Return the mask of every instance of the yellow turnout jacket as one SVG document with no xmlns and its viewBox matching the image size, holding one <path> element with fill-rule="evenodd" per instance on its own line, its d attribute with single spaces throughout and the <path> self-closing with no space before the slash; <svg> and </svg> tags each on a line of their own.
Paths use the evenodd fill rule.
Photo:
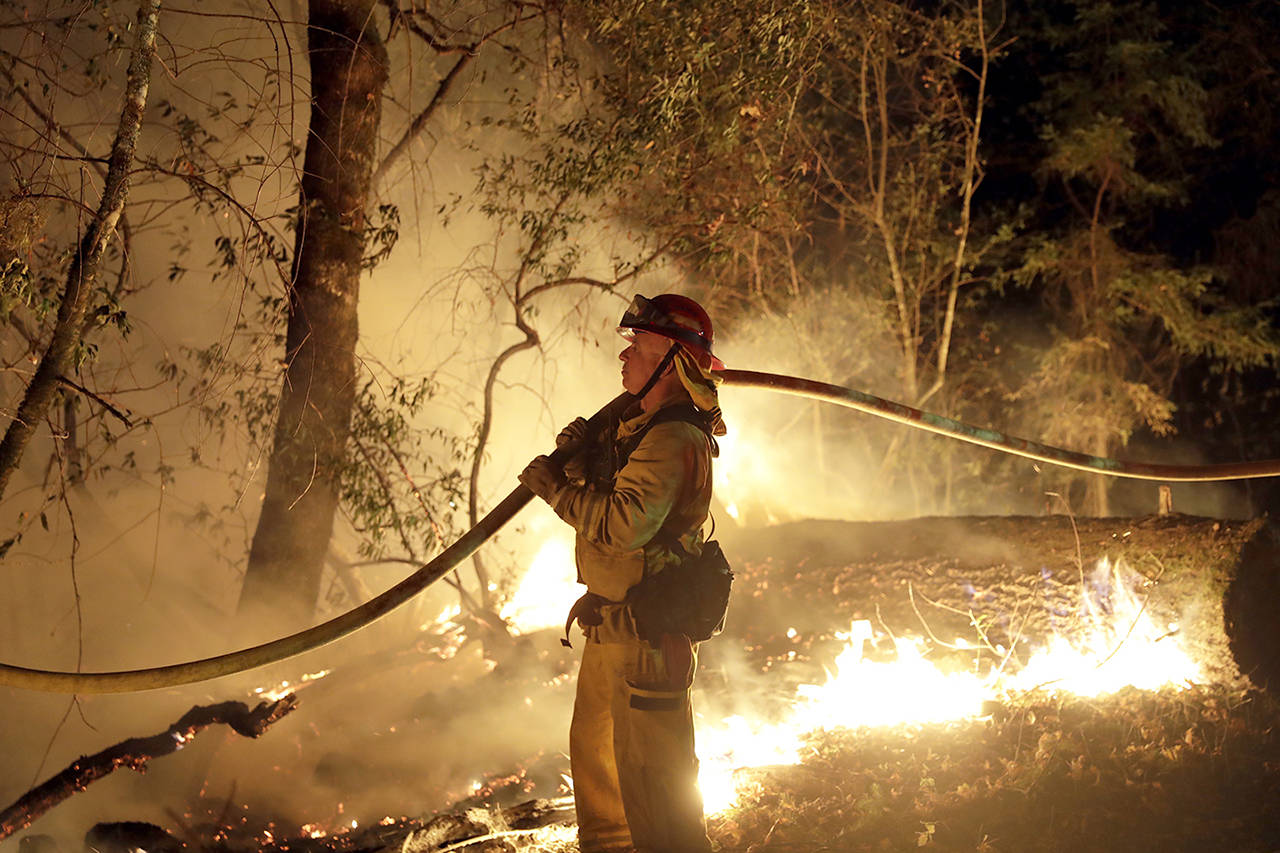
<svg viewBox="0 0 1280 853">
<path fill-rule="evenodd" d="M 680 544 L 691 553 L 699 554 L 712 493 L 711 448 L 707 435 L 697 426 L 683 421 L 664 421 L 649 428 L 618 473 L 611 491 L 574 479 L 574 466 L 568 466 L 569 481 L 548 499 L 554 511 L 576 531 L 576 560 L 579 582 L 586 585 L 587 591 L 614 602 L 621 602 L 629 589 L 646 574 L 663 570 L 677 560 L 671 550 L 653 539 L 660 530 L 680 538 Z M 640 432 L 661 409 L 690 401 L 682 392 L 671 397 L 651 413 L 633 409 L 619 425 L 615 439 L 621 443 Z"/>
</svg>

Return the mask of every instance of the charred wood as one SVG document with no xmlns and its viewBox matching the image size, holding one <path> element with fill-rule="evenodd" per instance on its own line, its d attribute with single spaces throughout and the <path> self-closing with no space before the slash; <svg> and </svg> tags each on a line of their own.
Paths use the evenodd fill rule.
<svg viewBox="0 0 1280 853">
<path fill-rule="evenodd" d="M 533 799 L 505 808 L 456 806 L 454 810 L 427 817 L 404 819 L 321 836 L 279 837 L 265 844 L 260 836 L 242 839 L 224 837 L 203 843 L 191 838 L 189 847 L 219 850 L 228 853 L 251 850 L 260 853 L 416 853 L 466 850 L 470 853 L 488 850 L 511 849 L 509 840 L 516 840 L 545 827 L 573 825 L 574 807 L 571 796 L 552 799 Z"/>
<path fill-rule="evenodd" d="M 126 822 L 100 823 L 92 827 L 86 835 L 84 841 L 84 848 L 95 853 L 133 853 L 140 850 L 149 853 L 178 853 L 187 846 L 160 827 L 150 823 L 138 821 L 124 821 Z"/>
<path fill-rule="evenodd" d="M 22 829 L 72 795 L 123 766 L 142 772 L 150 760 L 177 751 L 199 732 L 213 725 L 224 724 L 245 737 L 258 738 L 273 724 L 296 708 L 298 700 L 291 694 L 275 702 L 263 702 L 251 709 L 242 702 L 230 701 L 207 706 L 195 706 L 164 731 L 151 736 L 125 740 L 94 755 L 81 757 L 55 776 L 29 791 L 0 813 L 0 840 Z"/>
<path fill-rule="evenodd" d="M 533 830 L 556 824 L 572 823 L 574 810 L 571 797 L 552 800 L 541 799 L 524 802 L 510 808 L 492 812 L 481 809 L 472 809 L 460 814 L 448 814 L 437 816 L 401 841 L 399 848 L 404 853 L 433 850 L 478 850 L 507 848 L 506 839 L 523 835 Z"/>
</svg>

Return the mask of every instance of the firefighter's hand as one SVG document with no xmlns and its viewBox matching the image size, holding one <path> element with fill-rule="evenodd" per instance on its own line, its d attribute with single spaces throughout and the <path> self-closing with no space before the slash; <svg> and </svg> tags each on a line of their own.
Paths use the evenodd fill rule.
<svg viewBox="0 0 1280 853">
<path fill-rule="evenodd" d="M 581 443 L 587 436 L 587 420 L 581 417 L 578 417 L 564 428 L 556 437 L 555 442 L 557 448 L 572 444 Z"/>
<path fill-rule="evenodd" d="M 565 484 L 566 480 L 563 470 L 546 456 L 542 455 L 533 459 L 519 476 L 519 482 L 526 486 L 537 496 L 549 502 Z"/>
</svg>

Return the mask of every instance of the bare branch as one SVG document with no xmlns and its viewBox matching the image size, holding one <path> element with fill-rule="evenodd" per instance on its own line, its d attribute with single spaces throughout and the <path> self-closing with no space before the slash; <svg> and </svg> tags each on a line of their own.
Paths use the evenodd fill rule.
<svg viewBox="0 0 1280 853">
<path fill-rule="evenodd" d="M 526 252 L 516 278 L 513 303 L 515 325 L 525 335 L 524 339 L 507 347 L 492 361 L 486 376 L 483 392 L 482 415 L 469 478 L 468 505 L 469 521 L 473 525 L 477 524 L 479 513 L 479 474 L 492 425 L 493 411 L 493 392 L 502 368 L 510 359 L 519 353 L 538 346 L 540 341 L 537 331 L 528 324 L 524 316 L 525 310 L 532 299 L 551 290 L 572 285 L 586 286 L 608 291 L 637 276 L 671 247 L 675 238 L 663 243 L 630 270 L 608 282 L 590 277 L 568 277 L 541 283 L 522 293 L 520 287 L 531 263 L 531 258 L 541 247 L 543 234 L 539 234 Z M 483 563 L 476 554 L 473 559 L 484 600 L 488 603 L 488 582 Z M 568 200 L 567 194 L 561 198 L 548 222 L 552 221 Z"/>
<path fill-rule="evenodd" d="M 97 394 L 65 376 L 58 376 L 59 382 L 77 391 L 93 400 L 118 419 L 127 427 L 131 428 L 135 425 L 125 414 Z"/>
<path fill-rule="evenodd" d="M 990 42 L 991 36 L 987 33 L 983 0 L 977 0 L 976 9 L 979 68 L 973 72 L 978 84 L 972 115 L 967 127 L 962 185 L 960 189 L 961 203 L 961 222 L 957 230 L 957 239 L 950 276 L 942 334 L 938 346 L 935 381 L 929 389 L 916 400 L 915 406 L 922 406 L 945 384 L 958 295 L 964 270 L 964 261 L 971 229 L 973 196 L 982 180 L 983 172 L 978 149 L 981 133 L 990 63 L 993 57 Z"/>
<path fill-rule="evenodd" d="M 19 464 L 25 448 L 53 398 L 59 377 L 69 372 L 79 343 L 90 295 L 106 245 L 120 218 L 128 191 L 128 175 L 141 125 L 148 92 L 159 10 L 159 0 L 141 0 L 138 15 L 138 40 L 129 65 L 125 100 L 112 150 L 102 197 L 98 210 L 85 229 L 78 251 L 71 264 L 52 337 L 0 446 L 0 497 L 4 492 L 10 477 Z"/>
<path fill-rule="evenodd" d="M 216 724 L 224 724 L 245 737 L 258 738 L 273 724 L 297 708 L 297 699 L 292 693 L 280 700 L 261 703 L 251 710 L 242 702 L 230 701 L 208 706 L 195 706 L 163 732 L 147 737 L 128 739 L 94 755 L 79 758 L 58 774 L 28 792 L 0 813 L 0 840 L 26 827 L 70 796 L 123 766 L 142 773 L 151 759 L 176 752 L 202 730 Z"/>
<path fill-rule="evenodd" d="M 393 20 L 402 20 L 409 30 L 420 37 L 439 54 L 456 53 L 461 54 L 437 85 L 436 90 L 427 106 L 415 116 L 409 126 L 376 169 L 372 180 L 375 187 L 380 186 L 389 170 L 406 155 L 411 145 L 424 131 L 428 123 L 440 106 L 462 72 L 478 54 L 485 44 L 504 32 L 536 16 L 518 16 L 480 37 L 473 43 L 462 45 L 449 45 L 442 43 L 401 11 L 393 0 L 387 0 L 388 7 L 392 9 Z"/>
<path fill-rule="evenodd" d="M 107 176 L 107 169 L 110 159 L 96 157 L 50 114 L 32 99 L 24 86 L 19 86 L 7 69 L 0 68 L 0 73 L 33 113 L 43 121 L 47 127 L 53 130 L 74 150 L 81 156 L 77 158 L 71 158 L 64 155 L 52 155 L 60 159 L 78 159 L 92 164 L 105 183 Z M 126 213 L 122 208 L 119 218 L 120 231 L 122 240 L 121 265 L 118 273 L 115 295 L 119 297 L 127 279 L 131 257 L 132 229 Z M 92 327 L 92 319 L 87 316 L 80 330 L 81 337 Z"/>
<path fill-rule="evenodd" d="M 407 154 L 412 142 L 422 134 L 427 124 L 438 108 L 463 69 L 469 64 L 476 54 L 471 51 L 460 56 L 438 84 L 436 91 L 427 106 L 417 115 L 386 157 L 382 160 L 374 174 L 373 181 L 374 186 L 380 186 L 391 167 Z"/>
<path fill-rule="evenodd" d="M 262 219 L 227 191 L 193 172 L 186 172 L 163 166 L 152 159 L 140 162 L 148 170 L 180 179 L 188 183 L 194 192 L 207 191 L 212 192 L 240 213 L 247 221 L 250 227 L 269 245 L 276 237 L 263 224 Z M 278 260 L 273 259 L 273 263 L 283 282 L 289 282 L 292 277 L 291 271 L 281 265 Z"/>
</svg>

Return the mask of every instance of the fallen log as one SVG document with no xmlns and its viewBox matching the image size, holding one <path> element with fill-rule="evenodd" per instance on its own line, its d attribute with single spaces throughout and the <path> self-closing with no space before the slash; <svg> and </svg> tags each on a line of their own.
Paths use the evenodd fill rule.
<svg viewBox="0 0 1280 853">
<path fill-rule="evenodd" d="M 1071 630 L 1087 593 L 1096 602 L 1108 581 L 1096 569 L 1102 559 L 1125 565 L 1155 625 L 1163 625 L 1200 666 L 1205 680 L 1241 684 L 1244 676 L 1261 688 L 1280 689 L 1280 621 L 1274 617 L 1275 602 L 1280 599 L 1280 530 L 1269 520 L 1231 521 L 1172 514 L 1145 518 L 997 517 L 953 517 L 881 522 L 804 521 L 738 532 L 724 544 L 731 560 L 741 567 L 727 631 L 743 634 L 749 646 L 767 647 L 798 622 L 820 625 L 863 618 L 890 632 L 930 635 L 944 642 L 963 637 L 1002 651 L 1032 648 Z"/>
<path fill-rule="evenodd" d="M 56 775 L 29 791 L 0 813 L 0 841 L 27 827 L 38 818 L 72 795 L 123 766 L 142 772 L 150 760 L 179 750 L 200 731 L 216 724 L 224 724 L 245 737 L 258 738 L 273 724 L 296 708 L 298 699 L 291 694 L 279 700 L 261 703 L 251 710 L 242 702 L 230 701 L 207 706 L 194 706 L 164 731 L 148 737 L 131 738 L 91 756 L 82 756 Z"/>
</svg>

